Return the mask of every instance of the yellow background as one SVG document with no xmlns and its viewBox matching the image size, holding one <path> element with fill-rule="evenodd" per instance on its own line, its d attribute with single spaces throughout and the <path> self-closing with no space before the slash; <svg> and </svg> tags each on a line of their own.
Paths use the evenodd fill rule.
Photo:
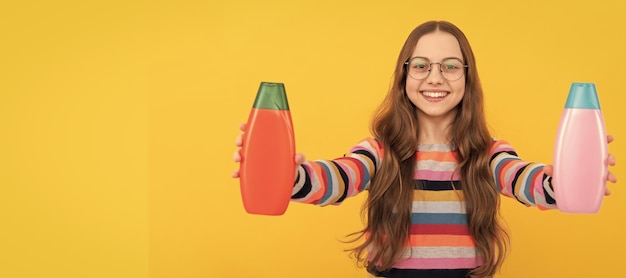
<svg viewBox="0 0 626 278">
<path fill-rule="evenodd" d="M 562 108 L 571 82 L 595 82 L 609 133 L 617 138 L 608 148 L 619 159 L 612 171 L 619 177 L 626 178 L 621 161 L 625 159 L 624 105 L 626 98 L 624 41 L 625 5 L 618 1 L 302 1 L 4 1 L 0 6 L 0 277 L 361 277 L 365 275 L 342 250 L 348 246 L 338 242 L 347 234 L 361 228 L 359 210 L 366 194 L 349 199 L 342 206 L 322 208 L 292 203 L 284 217 L 248 216 L 241 205 L 238 182 L 229 175 L 238 166 L 231 160 L 239 124 L 246 120 L 260 81 L 285 82 L 297 138 L 297 150 L 312 159 L 337 157 L 368 134 L 370 116 L 387 90 L 397 54 L 409 32 L 421 22 L 433 19 L 453 21 L 465 32 L 473 46 L 486 95 L 487 114 L 494 136 L 509 140 L 525 160 L 551 163 L 554 138 Z M 577 215 L 527 208 L 504 197 L 502 211 L 512 233 L 513 249 L 499 277 L 621 277 L 626 270 L 624 261 L 626 192 L 619 182 L 597 215 Z"/>
</svg>

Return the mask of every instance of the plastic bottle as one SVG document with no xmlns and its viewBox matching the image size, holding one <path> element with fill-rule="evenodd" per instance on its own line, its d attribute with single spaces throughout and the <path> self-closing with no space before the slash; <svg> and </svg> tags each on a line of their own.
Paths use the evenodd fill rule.
<svg viewBox="0 0 626 278">
<path fill-rule="evenodd" d="M 555 145 L 553 167 L 554 171 L 552 181 L 556 198 L 557 205 L 560 211 L 571 213 L 597 213 L 601 206 L 605 191 L 608 171 L 608 150 L 605 123 L 601 110 L 596 89 L 594 83 L 572 83 L 559 125 Z"/>
<path fill-rule="evenodd" d="M 292 121 L 285 89 L 283 83 L 261 82 L 253 107 L 250 112 L 243 138 L 240 166 L 240 187 L 245 210 L 251 214 L 274 215 L 282 215 L 286 210 L 290 201 L 295 177 L 295 142 Z"/>
</svg>

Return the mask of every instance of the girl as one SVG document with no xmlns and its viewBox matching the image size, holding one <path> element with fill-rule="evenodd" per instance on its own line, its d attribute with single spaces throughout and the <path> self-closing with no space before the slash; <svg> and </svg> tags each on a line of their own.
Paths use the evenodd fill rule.
<svg viewBox="0 0 626 278">
<path fill-rule="evenodd" d="M 542 209 L 556 208 L 551 182 L 551 166 L 521 161 L 511 146 L 505 141 L 493 139 L 488 130 L 483 110 L 483 94 L 472 50 L 466 36 L 452 23 L 431 20 L 414 29 L 407 39 L 399 55 L 391 88 L 374 117 L 371 128 L 374 137 L 363 140 L 342 157 L 329 161 L 305 161 L 303 154 L 296 155 L 296 162 L 299 166 L 292 197 L 294 201 L 321 205 L 338 204 L 346 198 L 368 189 L 369 194 L 363 208 L 367 221 L 363 230 L 356 232 L 353 242 L 365 239 L 350 252 L 368 269 L 370 277 L 482 277 L 493 276 L 502 264 L 508 248 L 509 238 L 499 218 L 499 193 L 511 197 L 528 206 L 534 205 Z M 607 181 L 616 182 L 616 177 L 608 173 Z M 233 159 L 238 163 L 241 158 L 238 150 Z M 615 164 L 614 156 L 609 155 L 609 165 Z M 236 145 L 241 147 L 241 135 L 237 138 Z M 232 177 L 240 176 L 236 170 Z"/>
</svg>

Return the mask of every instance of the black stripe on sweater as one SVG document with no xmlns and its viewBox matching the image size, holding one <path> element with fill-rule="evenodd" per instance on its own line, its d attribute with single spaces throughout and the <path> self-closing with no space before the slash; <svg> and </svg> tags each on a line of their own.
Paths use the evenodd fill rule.
<svg viewBox="0 0 626 278">
<path fill-rule="evenodd" d="M 374 166 L 374 168 L 375 170 L 377 166 L 376 161 L 374 156 L 371 152 L 364 150 L 358 150 L 352 153 L 365 156 L 370 160 L 371 160 Z"/>
<path fill-rule="evenodd" d="M 304 178 L 305 179 L 304 183 L 302 187 L 299 191 L 292 195 L 292 198 L 296 199 L 301 198 L 303 198 L 308 195 L 311 191 L 312 190 L 312 186 L 310 178 L 308 174 L 306 174 L 306 171 L 302 171 L 305 173 Z M 298 178 L 295 183 L 296 185 L 302 177 L 301 175 L 298 175 Z M 304 166 L 299 166 L 302 167 Z"/>
<path fill-rule="evenodd" d="M 491 156 L 490 163 L 499 155 L 503 153 L 505 153 L 518 158 L 518 154 L 516 152 L 512 151 L 500 151 L 495 153 Z"/>
<path fill-rule="evenodd" d="M 348 178 L 346 173 L 345 172 L 336 162 L 332 161 L 331 162 L 335 167 L 339 173 L 343 182 L 344 188 L 342 195 L 340 197 L 335 203 L 339 203 L 343 201 L 347 196 L 348 190 Z"/>
<path fill-rule="evenodd" d="M 518 198 L 515 193 L 516 192 L 515 187 L 516 189 L 516 184 L 518 179 L 524 171 L 528 166 L 529 165 L 525 165 L 522 167 L 516 172 L 511 185 L 512 194 L 519 203 L 526 204 Z"/>
<path fill-rule="evenodd" d="M 415 277 L 424 278 L 469 278 L 470 269 L 398 269 L 394 268 L 381 272 L 369 267 L 368 272 L 378 277 L 399 278 L 417 278 Z"/>
<path fill-rule="evenodd" d="M 415 180 L 414 183 L 414 189 L 419 190 L 439 191 L 450 190 L 459 190 L 461 189 L 461 185 L 460 181 L 439 181 L 419 180 Z"/>
<path fill-rule="evenodd" d="M 546 188 L 542 186 L 544 193 L 544 195 L 548 204 L 556 204 L 556 200 L 550 196 L 550 195 L 546 189 Z M 543 181 L 547 181 L 552 189 L 553 189 L 551 179 L 552 181 L 552 177 L 548 176 L 545 173 L 543 179 Z"/>
</svg>

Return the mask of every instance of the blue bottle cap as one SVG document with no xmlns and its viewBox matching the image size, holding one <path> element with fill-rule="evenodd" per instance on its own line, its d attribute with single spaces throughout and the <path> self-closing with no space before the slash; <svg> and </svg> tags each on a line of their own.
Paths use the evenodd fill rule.
<svg viewBox="0 0 626 278">
<path fill-rule="evenodd" d="M 594 83 L 572 83 L 565 106 L 565 108 L 595 109 L 600 109 L 599 101 L 596 89 Z"/>
</svg>

